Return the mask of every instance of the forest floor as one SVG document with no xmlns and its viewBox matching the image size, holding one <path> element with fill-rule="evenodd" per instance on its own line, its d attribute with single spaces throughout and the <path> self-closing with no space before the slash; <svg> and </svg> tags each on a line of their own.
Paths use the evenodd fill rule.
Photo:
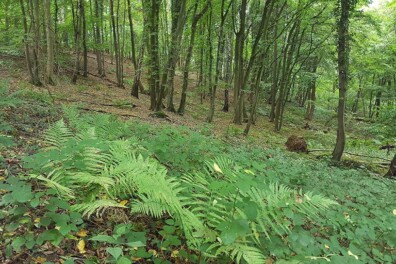
<svg viewBox="0 0 396 264">
<path fill-rule="evenodd" d="M 309 123 L 310 129 L 305 129 L 304 109 L 291 103 L 287 106 L 283 130 L 275 132 L 272 123 L 268 121 L 268 105 L 260 105 L 258 122 L 252 127 L 248 137 L 242 136 L 244 127 L 232 124 L 232 112 L 222 112 L 223 90 L 219 91 L 214 121 L 210 124 L 205 122 L 208 109 L 208 97 L 201 105 L 193 74 L 190 84 L 186 112 L 183 116 L 165 111 L 168 118 L 152 117 L 149 109 L 149 96 L 141 93 L 139 99 L 130 96 L 129 81 L 133 79 L 133 68 L 125 65 L 126 89 L 117 88 L 114 83 L 115 76 L 111 59 L 107 58 L 107 75 L 104 80 L 91 74 L 86 78 L 79 77 L 76 86 L 70 83 L 70 72 L 61 70 L 56 86 L 34 87 L 29 84 L 24 59 L 19 57 L 0 55 L 0 83 L 5 80 L 11 92 L 23 95 L 23 104 L 5 110 L 3 114 L 14 129 L 11 133 L 17 144 L 12 147 L 0 149 L 4 167 L 0 167 L 0 183 L 7 180 L 9 175 L 27 175 L 31 172 L 24 166 L 23 157 L 36 153 L 43 145 L 42 136 L 47 127 L 62 117 L 61 110 L 63 105 L 77 104 L 82 112 L 114 114 L 127 122 L 134 121 L 147 124 L 150 128 L 136 128 L 143 147 L 156 154 L 157 159 L 168 168 L 171 175 L 179 175 L 187 171 L 186 166 L 202 166 L 202 160 L 222 155 L 240 161 L 246 169 L 251 169 L 270 180 L 278 181 L 291 187 L 319 193 L 338 202 L 337 206 L 325 212 L 321 222 L 311 226 L 303 222 L 300 229 L 295 228 L 295 234 L 285 247 L 284 241 L 274 239 L 268 246 L 269 263 L 284 258 L 304 256 L 344 257 L 332 263 L 351 263 L 349 252 L 359 255 L 363 263 L 392 263 L 396 249 L 393 229 L 395 212 L 394 181 L 381 178 L 386 171 L 391 158 L 386 152 L 378 150 L 379 146 L 386 143 L 375 137 L 367 130 L 371 123 L 356 120 L 350 115 L 347 119 L 347 151 L 341 169 L 328 164 L 327 160 L 333 147 L 336 132 L 334 111 L 318 106 L 315 120 Z M 43 205 L 28 211 L 18 223 L 12 216 L 10 222 L 0 221 L 0 263 L 43 263 L 48 260 L 54 263 L 65 263 L 65 256 L 74 258 L 75 263 L 99 263 L 85 261 L 89 255 L 101 260 L 110 258 L 105 246 L 97 246 L 85 238 L 98 233 L 110 233 L 116 223 L 101 218 L 86 222 L 85 231 L 72 232 L 73 238 L 65 237 L 62 246 L 55 246 L 47 242 L 34 251 L 26 249 L 26 245 L 16 245 L 17 238 L 26 237 L 29 224 L 47 214 Z M 183 245 L 166 250 L 153 243 L 162 239 L 160 233 L 165 223 L 158 221 L 149 227 L 145 219 L 139 219 L 138 223 L 150 230 L 145 254 L 155 252 L 170 263 L 196 263 L 196 256 Z M 322 150 L 306 154 L 286 153 L 285 142 L 290 135 L 302 136 L 307 140 L 309 150 Z M 177 73 L 175 101 L 176 107 L 180 96 L 181 76 Z M 184 249 L 191 260 L 186 262 L 173 255 Z M 75 242 L 86 239 L 84 255 Z M 48 230 L 42 227 L 32 229 L 39 237 Z M 89 71 L 95 73 L 94 59 L 90 58 Z M 147 263 L 142 255 L 133 262 Z M 178 148 L 180 156 L 174 157 L 172 150 Z M 147 88 L 147 80 L 143 78 L 143 83 Z M 0 210 L 2 218 L 5 210 Z M 1 186 L 0 194 L 5 193 Z M 19 248 L 19 253 L 13 254 Z M 176 136 L 170 137 L 173 132 Z"/>
<path fill-rule="evenodd" d="M 0 61 L 3 67 L 0 71 L 0 79 L 10 79 L 10 90 L 14 91 L 26 89 L 46 95 L 47 93 L 56 105 L 69 104 L 78 104 L 81 110 L 106 113 L 117 115 L 125 120 L 138 119 L 153 125 L 166 124 L 171 124 L 175 126 L 186 126 L 194 130 L 204 127 L 217 137 L 233 141 L 244 142 L 244 144 L 259 145 L 264 147 L 285 149 L 285 143 L 291 135 L 301 136 L 307 141 L 309 150 L 314 150 L 306 157 L 313 158 L 330 155 L 336 140 L 336 112 L 317 105 L 314 121 L 307 122 L 304 118 L 305 109 L 293 103 L 289 103 L 286 107 L 282 130 L 278 132 L 274 131 L 274 124 L 268 121 L 270 105 L 261 105 L 258 109 L 259 116 L 256 124 L 252 126 L 248 137 L 243 136 L 244 125 L 236 125 L 232 123 L 232 110 L 228 112 L 222 111 L 224 99 L 224 90 L 217 91 L 216 109 L 213 122 L 209 124 L 205 122 L 209 107 L 209 95 L 201 103 L 200 92 L 196 87 L 196 74 L 190 74 L 190 79 L 186 111 L 183 116 L 165 110 L 167 118 L 159 118 L 152 116 L 152 112 L 148 109 L 150 102 L 149 95 L 140 93 L 138 99 L 130 95 L 130 87 L 132 83 L 134 71 L 130 61 L 126 61 L 124 66 L 125 88 L 117 88 L 115 80 L 115 67 L 110 57 L 105 58 L 106 78 L 99 78 L 96 74 L 96 62 L 94 54 L 90 54 L 88 62 L 89 77 L 79 76 L 76 86 L 70 83 L 70 69 L 58 69 L 60 75 L 56 86 L 36 87 L 29 85 L 24 58 L 0 55 Z M 348 115 L 346 120 L 347 142 L 344 165 L 367 168 L 378 173 L 385 173 L 387 168 L 385 164 L 390 162 L 391 156 L 384 151 L 379 151 L 379 146 L 387 144 L 376 139 L 368 130 L 370 122 L 358 121 L 352 116 Z M 182 76 L 178 71 L 175 78 L 175 93 L 174 102 L 177 109 L 180 98 Z M 147 80 L 143 74 L 142 82 L 147 91 Z M 232 92 L 230 93 L 230 109 L 232 109 Z M 309 123 L 309 129 L 305 125 Z"/>
</svg>

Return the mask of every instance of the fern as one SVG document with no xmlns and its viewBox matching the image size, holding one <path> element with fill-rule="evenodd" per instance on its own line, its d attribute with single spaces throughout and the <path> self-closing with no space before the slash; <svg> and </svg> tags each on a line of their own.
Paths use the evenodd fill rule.
<svg viewBox="0 0 396 264">
<path fill-rule="evenodd" d="M 61 149 L 64 144 L 71 138 L 73 137 L 73 135 L 71 131 L 66 125 L 63 119 L 59 120 L 59 121 L 52 125 L 50 127 L 45 134 L 44 138 L 45 142 L 48 146 L 48 149 Z"/>
<path fill-rule="evenodd" d="M 45 142 L 48 147 L 38 154 L 40 169 L 32 177 L 57 190 L 59 194 L 75 202 L 71 209 L 80 212 L 86 217 L 101 213 L 108 208 L 115 207 L 126 208 L 117 201 L 124 199 L 130 200 L 129 207 L 132 213 L 142 213 L 160 219 L 165 213 L 178 221 L 191 248 L 198 250 L 207 249 L 203 252 L 206 257 L 226 256 L 238 263 L 263 263 L 265 258 L 262 252 L 265 247 L 263 238 L 271 239 L 274 235 L 283 236 L 290 232 L 290 212 L 310 217 L 336 203 L 321 196 L 294 190 L 277 183 L 269 183 L 238 166 L 235 162 L 221 157 L 206 162 L 206 166 L 199 172 L 184 175 L 181 179 L 169 176 L 165 167 L 152 158 L 143 156 L 142 152 L 147 153 L 134 138 L 121 139 L 130 133 L 121 123 L 109 115 L 81 116 L 75 110 L 67 110 L 68 123 L 61 120 L 51 126 L 45 135 Z"/>
<path fill-rule="evenodd" d="M 102 200 L 98 200 L 91 202 L 76 204 L 71 206 L 71 209 L 80 212 L 85 216 L 89 218 L 92 214 L 96 213 L 98 215 L 106 209 L 111 207 L 122 208 L 127 208 L 113 200 L 109 200 L 101 199 Z"/>
<path fill-rule="evenodd" d="M 278 183 L 267 183 L 244 171 L 231 161 L 223 158 L 218 158 L 213 161 L 206 162 L 208 168 L 202 172 L 186 175 L 182 179 L 185 186 L 185 196 L 189 197 L 184 202 L 197 217 L 210 229 L 216 232 L 215 237 L 220 238 L 224 236 L 228 240 L 217 242 L 209 240 L 210 245 L 207 250 L 208 255 L 218 256 L 224 254 L 239 263 L 243 260 L 248 263 L 263 263 L 265 259 L 261 252 L 261 238 L 262 234 L 269 239 L 275 234 L 281 236 L 290 232 L 287 210 L 291 210 L 296 213 L 313 216 L 320 211 L 336 203 L 321 196 L 310 193 L 303 194 Z M 250 231 L 244 232 L 232 239 L 224 232 L 232 234 L 240 231 L 236 226 L 234 231 L 231 223 L 238 223 L 238 220 L 249 224 Z M 230 224 L 230 231 L 223 228 Z M 252 211 L 257 211 L 256 216 L 252 216 Z"/>
</svg>

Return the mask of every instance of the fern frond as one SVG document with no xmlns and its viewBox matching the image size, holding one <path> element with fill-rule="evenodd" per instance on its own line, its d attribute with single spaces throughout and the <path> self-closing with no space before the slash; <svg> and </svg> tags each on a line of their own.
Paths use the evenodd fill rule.
<svg viewBox="0 0 396 264">
<path fill-rule="evenodd" d="M 45 134 L 44 138 L 47 145 L 48 144 L 49 145 L 48 149 L 61 149 L 61 148 L 65 142 L 66 142 L 73 137 L 73 133 L 71 131 L 66 125 L 63 119 L 62 119 L 57 122 L 49 127 L 49 128 Z"/>
<path fill-rule="evenodd" d="M 82 213 L 82 215 L 88 218 L 95 212 L 99 215 L 101 211 L 105 210 L 105 209 L 113 207 L 118 208 L 127 208 L 113 200 L 109 200 L 101 199 L 103 200 L 98 200 L 91 202 L 76 204 L 71 206 L 71 209 L 78 212 Z"/>
<path fill-rule="evenodd" d="M 65 186 L 61 184 L 57 181 L 49 178 L 44 177 L 41 175 L 36 175 L 32 174 L 28 176 L 31 178 L 33 178 L 44 182 L 47 187 L 55 189 L 61 196 L 66 196 L 70 198 L 75 198 L 74 193 L 72 189 Z"/>
<path fill-rule="evenodd" d="M 108 177 L 105 177 L 91 174 L 87 172 L 78 172 L 71 175 L 70 176 L 71 180 L 76 183 L 80 185 L 96 185 L 101 187 L 105 189 L 106 191 L 115 184 L 114 180 Z"/>
</svg>

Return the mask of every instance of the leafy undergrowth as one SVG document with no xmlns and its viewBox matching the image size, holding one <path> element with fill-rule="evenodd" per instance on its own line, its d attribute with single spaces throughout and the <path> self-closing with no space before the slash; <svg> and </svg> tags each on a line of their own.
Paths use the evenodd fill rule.
<svg viewBox="0 0 396 264">
<path fill-rule="evenodd" d="M 297 155 L 278 150 L 228 144 L 210 136 L 208 130 L 194 131 L 187 128 L 163 125 L 154 126 L 139 122 L 124 122 L 114 116 L 82 114 L 72 107 L 64 108 L 62 118 L 46 98 L 25 101 L 33 95 L 20 94 L 9 96 L 2 106 L 4 110 L 2 137 L 8 140 L 2 141 L 1 200 L 1 263 L 229 263 L 233 261 L 243 263 L 336 263 L 394 263 L 396 259 L 396 182 L 371 175 L 363 170 L 342 169 L 330 166 L 325 160 L 313 161 Z M 34 109 L 25 112 L 24 107 Z"/>
</svg>

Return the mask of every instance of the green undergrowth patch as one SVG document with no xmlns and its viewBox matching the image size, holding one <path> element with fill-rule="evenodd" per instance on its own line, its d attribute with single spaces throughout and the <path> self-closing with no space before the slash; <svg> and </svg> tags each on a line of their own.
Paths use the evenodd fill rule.
<svg viewBox="0 0 396 264">
<path fill-rule="evenodd" d="M 23 160 L 23 171 L 11 171 L 2 177 L 0 187 L 2 196 L 0 204 L 2 260 L 20 261 L 17 257 L 28 259 L 32 263 L 45 259 L 50 264 L 61 260 L 65 263 L 75 263 L 81 259 L 88 263 L 262 263 L 267 260 L 280 263 L 395 263 L 396 182 L 371 175 L 366 170 L 344 169 L 331 166 L 326 160 L 314 160 L 279 149 L 265 149 L 229 139 L 221 140 L 210 135 L 210 127 L 195 130 L 168 125 L 151 125 L 137 121 L 123 121 L 114 116 L 98 114 L 81 114 L 76 107 L 64 107 L 62 116 L 58 116 L 51 106 L 42 101 L 43 111 L 36 111 L 35 117 L 50 127 L 39 127 L 21 118 L 21 123 L 35 130 L 45 131 L 37 145 L 35 153 L 23 153 L 18 158 Z M 14 131 L 22 131 L 24 126 L 18 126 Z"/>
</svg>

